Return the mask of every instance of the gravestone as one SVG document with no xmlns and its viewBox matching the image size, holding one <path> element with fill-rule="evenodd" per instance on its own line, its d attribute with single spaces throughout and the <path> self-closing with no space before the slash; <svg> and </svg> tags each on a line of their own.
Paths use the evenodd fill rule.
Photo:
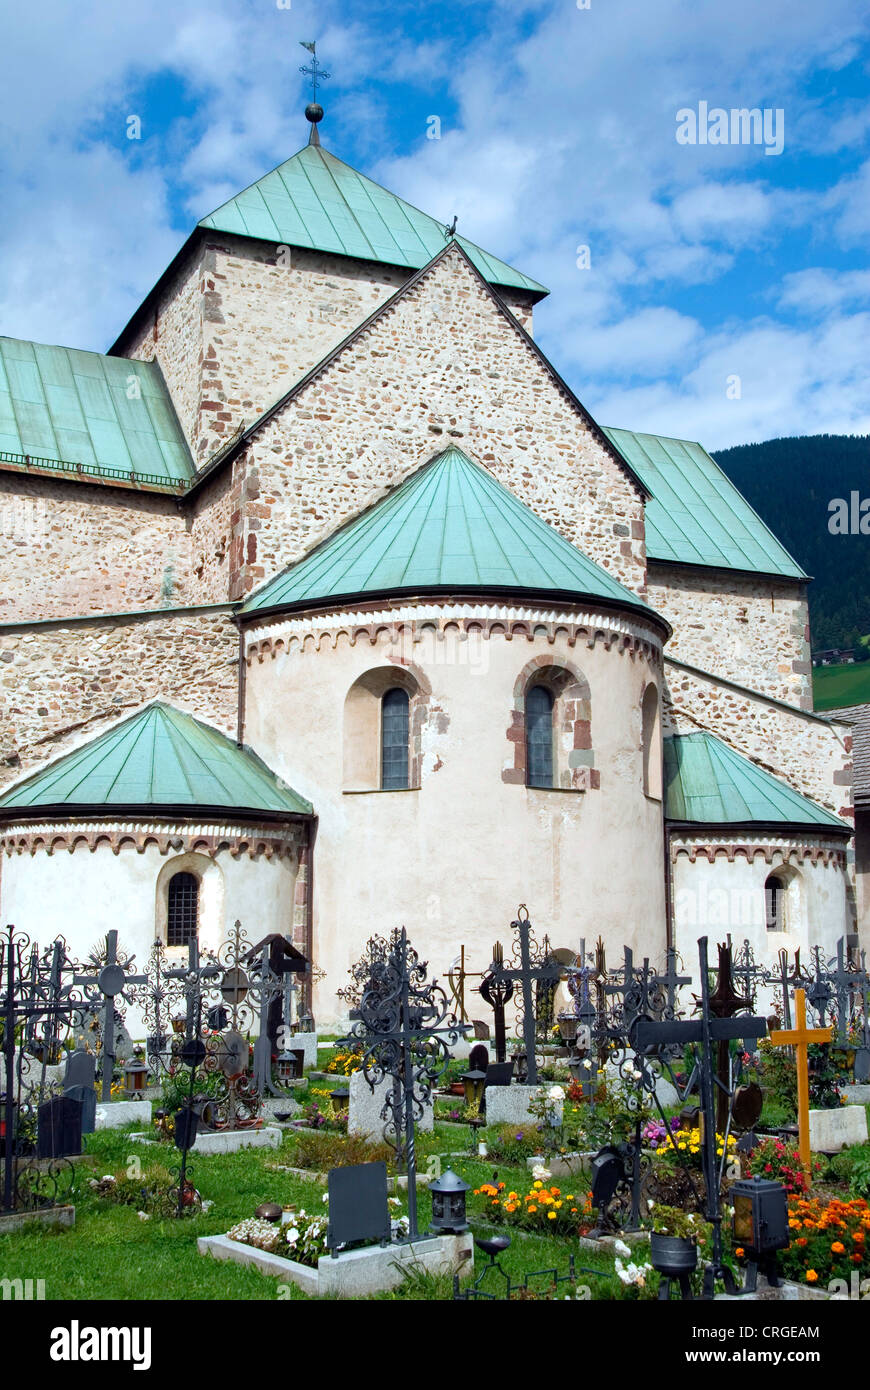
<svg viewBox="0 0 870 1390">
<path fill-rule="evenodd" d="M 809 1145 L 812 1152 L 835 1153 L 852 1144 L 866 1144 L 868 1136 L 866 1108 L 862 1105 L 846 1105 L 832 1110 L 812 1110 L 808 1111 L 809 1125 Z"/>
<path fill-rule="evenodd" d="M 487 1048 L 483 1044 L 479 1043 L 474 1045 L 469 1053 L 468 1064 L 469 1062 L 468 1071 L 478 1070 L 486 1073 L 489 1061 L 489 1053 Z"/>
<path fill-rule="evenodd" d="M 95 1079 L 96 1075 L 96 1058 L 82 1048 L 78 1048 L 68 1056 L 64 1077 L 64 1094 L 82 1104 L 82 1134 L 91 1133 L 95 1131 L 96 1099 Z"/>
<path fill-rule="evenodd" d="M 47 1159 L 81 1154 L 82 1145 L 82 1103 L 68 1096 L 52 1097 L 37 1108 L 37 1145 L 36 1158 Z"/>
<path fill-rule="evenodd" d="M 358 1070 L 348 1078 L 349 1101 L 348 1114 L 348 1135 L 359 1135 L 373 1142 L 383 1142 L 385 1121 L 380 1114 L 393 1087 L 392 1079 L 387 1078 L 377 1083 L 372 1091 L 362 1071 Z M 434 1103 L 431 1097 L 424 1103 L 422 1119 L 417 1120 L 417 1128 L 424 1132 L 432 1132 L 434 1128 Z"/>
<path fill-rule="evenodd" d="M 331 1169 L 328 1175 L 328 1231 L 326 1244 L 334 1256 L 338 1249 L 359 1241 L 376 1240 L 385 1245 L 390 1241 L 391 1231 L 387 1190 L 387 1172 L 385 1163 L 377 1162 Z"/>
</svg>

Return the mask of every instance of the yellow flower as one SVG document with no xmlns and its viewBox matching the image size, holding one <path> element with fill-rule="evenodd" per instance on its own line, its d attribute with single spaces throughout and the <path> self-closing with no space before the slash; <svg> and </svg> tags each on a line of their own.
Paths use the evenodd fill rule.
<svg viewBox="0 0 870 1390">
<path fill-rule="evenodd" d="M 557 1215 L 555 1211 L 553 1211 L 548 1213 L 548 1219 L 553 1220 L 557 1220 Z"/>
<path fill-rule="evenodd" d="M 536 1180 L 533 1184 L 534 1189 L 541 1189 L 543 1185 L 541 1180 Z"/>
</svg>

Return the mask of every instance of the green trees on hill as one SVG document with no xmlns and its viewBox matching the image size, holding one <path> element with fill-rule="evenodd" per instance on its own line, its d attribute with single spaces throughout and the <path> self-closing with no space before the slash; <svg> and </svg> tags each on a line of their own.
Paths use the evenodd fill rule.
<svg viewBox="0 0 870 1390">
<path fill-rule="evenodd" d="M 870 633 L 870 534 L 832 534 L 828 527 L 832 516 L 829 504 L 837 497 L 850 503 L 852 493 L 859 494 L 851 513 L 870 526 L 870 506 L 863 515 L 858 510 L 861 500 L 870 500 L 870 436 L 820 435 L 776 439 L 717 451 L 715 459 L 786 548 L 815 581 L 808 587 L 813 649 L 850 646 L 859 649 L 861 636 Z"/>
</svg>

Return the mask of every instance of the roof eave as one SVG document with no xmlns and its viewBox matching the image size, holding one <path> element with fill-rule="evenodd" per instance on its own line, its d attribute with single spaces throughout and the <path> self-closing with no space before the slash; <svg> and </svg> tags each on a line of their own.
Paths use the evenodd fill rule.
<svg viewBox="0 0 870 1390">
<path fill-rule="evenodd" d="M 647 566 L 659 565 L 687 570 L 702 570 L 713 575 L 736 576 L 752 579 L 770 579 L 788 583 L 805 585 L 812 581 L 813 576 L 807 575 L 801 570 L 799 574 L 793 575 L 785 574 L 780 571 L 770 571 L 755 569 L 745 569 L 727 565 L 707 564 L 701 561 L 684 561 L 674 558 L 657 556 L 647 551 Z"/>
<path fill-rule="evenodd" d="M 314 811 L 269 810 L 240 806 L 222 806 L 169 803 L 96 804 L 67 802 L 32 806 L 0 806 L 0 823 L 49 820 L 61 822 L 70 821 L 106 821 L 119 819 L 142 820 L 166 820 L 197 823 L 204 819 L 237 820 L 275 824 L 308 821 L 314 819 Z"/>
<path fill-rule="evenodd" d="M 831 823 L 757 820 L 720 822 L 694 821 L 672 819 L 665 815 L 665 823 L 668 830 L 694 834 L 721 833 L 758 833 L 793 836 L 810 834 L 819 835 L 838 835 L 848 839 L 855 831 L 843 822 Z"/>
<path fill-rule="evenodd" d="M 328 612 L 335 609 L 387 603 L 424 600 L 429 597 L 449 597 L 458 603 L 468 599 L 492 598 L 500 600 L 526 601 L 575 608 L 585 605 L 609 612 L 628 612 L 660 629 L 666 641 L 674 630 L 664 617 L 642 602 L 622 601 L 584 592 L 487 585 L 433 585 L 368 591 L 356 591 L 313 599 L 308 598 L 289 603 L 278 603 L 246 611 L 242 609 L 236 615 L 236 621 L 243 627 L 251 626 L 267 617 L 285 614 Z"/>
</svg>

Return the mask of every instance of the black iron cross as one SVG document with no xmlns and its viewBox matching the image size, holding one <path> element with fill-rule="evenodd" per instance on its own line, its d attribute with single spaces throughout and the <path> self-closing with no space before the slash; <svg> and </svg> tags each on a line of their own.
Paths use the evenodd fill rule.
<svg viewBox="0 0 870 1390">
<path fill-rule="evenodd" d="M 117 949 L 118 931 L 112 928 L 106 935 L 105 963 L 95 962 L 96 978 L 93 973 L 73 976 L 73 984 L 87 986 L 89 994 L 89 1003 L 96 1004 L 93 992 L 98 991 L 103 1001 L 101 1079 L 101 1098 L 104 1103 L 110 1101 L 112 1080 L 115 1062 L 115 1028 L 114 1024 L 115 1000 L 119 996 L 124 999 L 127 988 L 131 986 L 149 984 L 148 974 L 134 975 L 130 973 L 135 957 L 127 958 L 119 957 Z"/>
<path fill-rule="evenodd" d="M 716 1092 L 724 1089 L 714 1064 L 713 1043 L 726 1046 L 731 1039 L 759 1039 L 767 1034 L 766 1020 L 752 1016 L 716 1016 L 715 1010 L 725 1002 L 730 1007 L 730 977 L 724 979 L 721 967 L 724 948 L 720 948 L 720 979 L 717 987 L 718 1001 L 709 992 L 707 937 L 699 939 L 701 991 L 699 1019 L 661 1022 L 639 1019 L 636 1026 L 635 1044 L 640 1051 L 670 1044 L 682 1046 L 699 1042 L 701 1051 L 699 1074 L 701 1107 L 704 1114 L 702 1158 L 706 1192 L 706 1218 L 713 1228 L 713 1254 L 711 1263 L 705 1272 L 705 1295 L 712 1297 L 715 1277 L 724 1278 L 730 1293 L 734 1291 L 733 1275 L 726 1269 L 722 1256 L 721 1212 L 719 1202 L 720 1172 L 716 1160 Z"/>
<path fill-rule="evenodd" d="M 845 939 L 841 937 L 837 944 L 837 962 L 835 970 L 829 970 L 827 977 L 833 988 L 837 1014 L 835 1040 L 841 1046 L 847 1045 L 849 1038 L 849 1029 L 854 993 L 860 985 L 859 973 L 848 965 L 845 954 Z"/>
<path fill-rule="evenodd" d="M 538 1084 L 536 1053 L 537 1035 L 534 984 L 539 983 L 554 985 L 560 979 L 563 968 L 559 963 L 548 958 L 546 953 L 533 959 L 534 945 L 528 911 L 524 903 L 518 909 L 517 918 L 511 925 L 517 935 L 512 954 L 515 963 L 513 967 L 506 967 L 503 962 L 493 961 L 489 970 L 494 980 L 518 982 L 522 995 L 523 1038 L 527 1061 L 527 1084 L 533 1086 Z"/>
<path fill-rule="evenodd" d="M 494 974 L 491 967 L 484 975 L 477 991 L 493 1010 L 494 1016 L 494 1032 L 496 1063 L 506 1063 L 506 1039 L 505 1006 L 514 995 L 514 983 L 512 979 Z M 498 941 L 493 948 L 493 963 L 503 964 L 503 948 Z"/>
</svg>

